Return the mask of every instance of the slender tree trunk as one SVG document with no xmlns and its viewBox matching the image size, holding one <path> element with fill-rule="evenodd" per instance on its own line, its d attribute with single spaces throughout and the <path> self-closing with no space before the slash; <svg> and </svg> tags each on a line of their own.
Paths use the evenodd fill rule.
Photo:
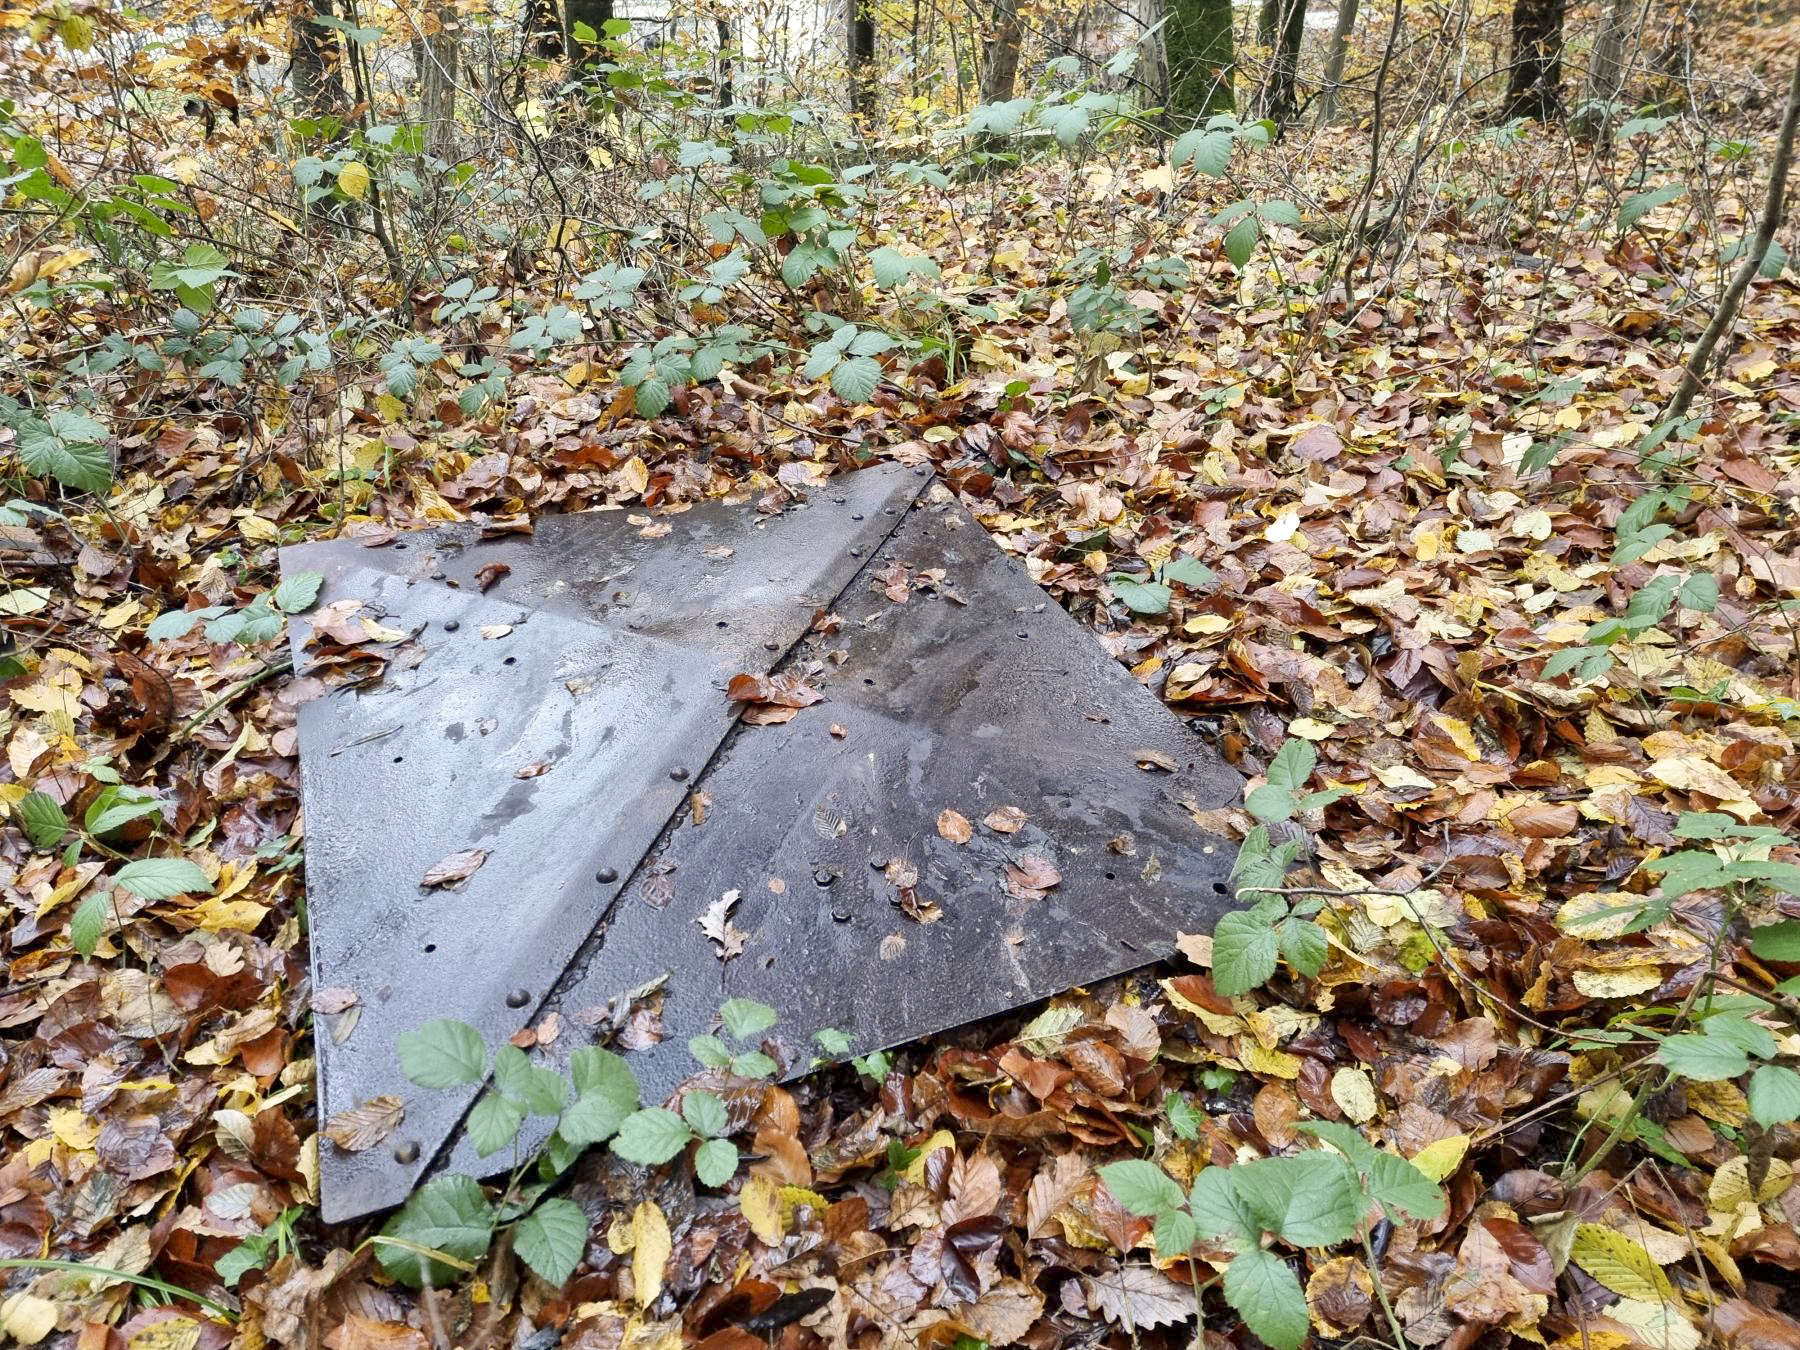
<svg viewBox="0 0 1800 1350">
<path fill-rule="evenodd" d="M 1163 36 L 1167 53 L 1170 121 L 1180 123 L 1191 122 L 1215 113 L 1235 111 L 1233 17 L 1231 0 L 1168 0 Z M 1303 0 L 1288 0 L 1297 9 L 1303 9 Z"/>
<path fill-rule="evenodd" d="M 1131 7 L 1131 17 L 1139 32 L 1138 47 L 1139 54 L 1135 72 L 1143 96 L 1151 105 L 1162 107 L 1166 119 L 1173 116 L 1170 106 L 1171 86 L 1164 0 L 1135 0 Z"/>
<path fill-rule="evenodd" d="M 1277 10 L 1274 36 L 1276 40 L 1272 57 L 1269 78 L 1263 92 L 1262 105 L 1263 113 L 1280 125 L 1285 125 L 1294 113 L 1296 101 L 1295 91 L 1298 69 L 1300 48 L 1305 29 L 1306 0 L 1275 0 Z"/>
<path fill-rule="evenodd" d="M 291 26 L 291 70 L 296 97 L 302 116 L 315 119 L 329 115 L 347 116 L 350 107 L 343 76 L 343 54 L 338 32 L 313 21 L 320 17 L 335 17 L 333 0 L 312 0 L 311 5 L 295 11 Z"/>
<path fill-rule="evenodd" d="M 1567 0 L 1515 0 L 1512 17 L 1512 42 L 1508 89 L 1504 115 L 1509 118 L 1525 116 L 1548 122 L 1560 115 L 1561 56 Z"/>
<path fill-rule="evenodd" d="M 1329 45 L 1317 118 L 1318 125 L 1327 125 L 1336 118 L 1338 95 L 1348 48 L 1349 37 L 1353 31 L 1359 7 L 1359 0 L 1339 0 L 1338 13 Z"/>
<path fill-rule="evenodd" d="M 865 119 L 873 115 L 875 104 L 875 56 L 876 36 L 874 15 L 866 0 L 848 0 L 848 52 L 852 111 Z"/>
<path fill-rule="evenodd" d="M 1695 42 L 1699 28 L 1699 0 L 1675 0 L 1672 13 L 1664 26 L 1660 44 L 1653 62 L 1656 73 L 1685 85 L 1692 75 Z"/>
<path fill-rule="evenodd" d="M 1020 0 L 995 0 L 992 35 L 988 43 L 982 75 L 981 102 L 994 103 L 1010 100 L 1014 95 L 1021 50 L 1022 26 L 1019 10 Z"/>
<path fill-rule="evenodd" d="M 1631 18 L 1638 0 L 1611 0 L 1610 6 L 1603 14 L 1601 27 L 1591 50 L 1581 109 L 1576 123 L 1577 131 L 1609 143 L 1616 118 L 1616 103 L 1623 88 L 1625 76 L 1624 58 Z"/>
<path fill-rule="evenodd" d="M 436 29 L 414 41 L 414 56 L 420 82 L 421 114 L 425 124 L 426 148 L 433 156 L 446 157 L 453 152 L 455 125 L 456 86 L 460 54 L 455 11 L 447 7 L 438 10 L 434 16 Z"/>
<path fill-rule="evenodd" d="M 729 20 L 722 13 L 715 16 L 718 51 L 717 61 L 718 67 L 717 83 L 719 108 L 731 107 L 735 97 L 733 78 L 734 71 L 732 49 L 733 36 Z"/>
</svg>

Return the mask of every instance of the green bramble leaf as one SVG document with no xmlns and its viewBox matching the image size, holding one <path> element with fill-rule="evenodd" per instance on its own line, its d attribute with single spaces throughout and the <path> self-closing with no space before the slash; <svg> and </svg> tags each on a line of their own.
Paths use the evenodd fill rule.
<svg viewBox="0 0 1800 1350">
<path fill-rule="evenodd" d="M 623 1122 L 611 1145 L 612 1152 L 628 1161 L 646 1165 L 661 1164 L 672 1158 L 693 1139 L 693 1133 L 681 1117 L 664 1108 L 656 1107 L 637 1111 Z"/>
<path fill-rule="evenodd" d="M 552 1198 L 543 1201 L 514 1228 L 514 1247 L 518 1255 L 536 1274 L 553 1286 L 560 1286 L 570 1278 L 585 1252 L 589 1236 L 589 1224 L 585 1212 L 571 1200 Z"/>
<path fill-rule="evenodd" d="M 724 1135 L 728 1125 L 728 1114 L 725 1106 L 719 1097 L 709 1091 L 693 1090 L 684 1094 L 682 1102 L 682 1116 L 697 1134 L 709 1139 Z"/>
<path fill-rule="evenodd" d="M 70 919 L 70 941 L 84 959 L 91 958 L 98 945 L 107 917 L 107 898 L 103 892 L 90 896 L 79 905 Z"/>
<path fill-rule="evenodd" d="M 1224 915 L 1215 926 L 1213 978 L 1216 990 L 1223 997 L 1232 998 L 1260 987 L 1274 975 L 1279 958 L 1279 941 L 1274 925 L 1247 912 L 1241 911 Z"/>
<path fill-rule="evenodd" d="M 1141 1217 L 1154 1217 L 1177 1209 L 1182 1205 L 1183 1195 L 1180 1186 L 1154 1163 L 1139 1158 L 1107 1164 L 1099 1169 L 1099 1174 L 1108 1191 L 1119 1204 L 1132 1214 Z"/>
<path fill-rule="evenodd" d="M 1309 1332 L 1310 1321 L 1304 1293 L 1292 1269 L 1272 1252 L 1258 1247 L 1239 1252 L 1227 1265 L 1222 1285 L 1226 1300 L 1256 1336 L 1275 1350 L 1298 1350 Z"/>
<path fill-rule="evenodd" d="M 702 1184 L 714 1187 L 724 1186 L 736 1172 L 739 1161 L 739 1154 L 736 1146 L 726 1139 L 714 1138 L 702 1144 L 695 1154 L 695 1174 Z"/>
<path fill-rule="evenodd" d="M 469 1024 L 453 1019 L 436 1019 L 397 1037 L 395 1045 L 401 1068 L 409 1080 L 421 1087 L 441 1089 L 479 1082 L 483 1078 L 487 1060 L 486 1047 L 479 1031 Z"/>
<path fill-rule="evenodd" d="M 495 1213 L 474 1177 L 457 1174 L 438 1178 L 423 1185 L 384 1227 L 382 1232 L 468 1263 L 478 1261 L 487 1251 L 495 1225 Z M 415 1289 L 424 1283 L 428 1265 L 431 1282 L 437 1288 L 451 1287 L 459 1276 L 456 1270 L 406 1247 L 383 1244 L 376 1246 L 378 1261 L 389 1276 Z"/>
<path fill-rule="evenodd" d="M 125 864 L 113 878 L 112 884 L 146 899 L 166 899 L 185 894 L 210 894 L 214 888 L 202 870 L 190 860 L 175 858 L 152 858 Z"/>
<path fill-rule="evenodd" d="M 780 1017 L 776 1009 L 766 1004 L 743 998 L 733 998 L 720 1006 L 719 1015 L 724 1028 L 738 1041 L 745 1041 L 774 1027 Z"/>
<path fill-rule="evenodd" d="M 494 1091 L 483 1095 L 470 1112 L 468 1123 L 468 1136 L 479 1157 L 486 1157 L 512 1144 L 526 1118 L 525 1108 Z"/>
</svg>

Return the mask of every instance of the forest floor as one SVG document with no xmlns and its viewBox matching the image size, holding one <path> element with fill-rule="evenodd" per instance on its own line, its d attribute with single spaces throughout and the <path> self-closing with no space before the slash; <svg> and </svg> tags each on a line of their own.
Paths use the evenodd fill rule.
<svg viewBox="0 0 1800 1350">
<path fill-rule="evenodd" d="M 1699 886 L 1658 910 L 1659 862 L 1711 827 L 1718 856 L 1791 864 L 1800 809 L 1800 292 L 1791 273 L 1755 283 L 1680 461 L 1649 472 L 1643 451 L 1723 272 L 1714 255 L 1756 213 L 1761 169 L 1716 194 L 1706 221 L 1673 197 L 1620 224 L 1633 196 L 1700 169 L 1672 159 L 1626 190 L 1607 172 L 1534 197 L 1550 143 L 1471 148 L 1465 201 L 1487 187 L 1514 203 L 1503 243 L 1447 196 L 1384 244 L 1393 284 L 1375 299 L 1300 305 L 1333 255 L 1316 233 L 1277 225 L 1240 270 L 1208 221 L 1237 189 L 1176 179 L 1151 151 L 1042 163 L 893 201 L 894 241 L 938 261 L 944 291 L 996 315 L 853 403 L 794 373 L 731 369 L 645 420 L 620 401 L 608 353 L 576 345 L 517 375 L 493 416 L 352 387 L 339 421 L 304 406 L 252 406 L 198 377 L 180 406 L 118 438 L 119 481 L 103 509 L 72 504 L 0 527 L 14 655 L 5 687 L 6 805 L 46 794 L 87 836 L 21 822 L 0 835 L 9 960 L 0 1006 L 0 1259 L 81 1264 L 11 1271 L 0 1313 L 14 1339 L 102 1350 L 212 1350 L 227 1343 L 382 1350 L 444 1346 L 1187 1345 L 1201 1298 L 1210 1350 L 1254 1342 L 1209 1282 L 1223 1253 L 1164 1254 L 1095 1169 L 1146 1155 L 1184 1185 L 1204 1167 L 1297 1151 L 1306 1121 L 1350 1123 L 1442 1184 L 1448 1203 L 1431 1220 L 1394 1215 L 1340 1247 L 1274 1244 L 1304 1284 L 1315 1337 L 1465 1348 L 1503 1333 L 1568 1350 L 1800 1347 L 1800 1135 L 1752 1116 L 1749 1074 L 1796 1063 L 1792 950 L 1750 951 L 1753 929 L 1800 916 L 1794 887 Z M 162 610 L 248 603 L 273 584 L 273 548 L 350 526 L 368 541 L 428 523 L 615 506 L 654 521 L 702 498 L 781 503 L 873 458 L 928 465 L 1047 592 L 1258 787 L 1284 743 L 1313 748 L 1305 787 L 1342 794 L 1299 812 L 1308 851 L 1289 884 L 1321 890 L 1328 951 L 1310 976 L 1286 966 L 1249 995 L 1221 996 L 1205 934 L 1176 961 L 897 1052 L 879 1080 L 842 1066 L 786 1087 L 712 1074 L 755 1159 L 721 1193 L 680 1162 L 647 1171 L 596 1150 L 567 1190 L 597 1226 L 575 1275 L 552 1288 L 501 1242 L 452 1286 L 415 1294 L 385 1278 L 366 1234 L 313 1222 L 321 1123 L 314 1118 L 295 711 L 320 681 L 284 670 L 281 640 L 145 639 Z M 1068 236 L 1127 241 L 1188 264 L 1187 276 L 1130 292 L 1146 323 L 1124 340 L 1077 331 L 1048 271 Z M 84 958 L 70 921 L 109 870 L 173 838 L 210 893 L 116 892 Z M 1367 134 L 1343 129 L 1309 141 L 1307 220 L 1344 216 Z M 1700 985 L 1742 1013 L 1745 1058 L 1680 1072 L 1669 1039 L 1707 1036 L 1692 1007 Z M 155 793 L 155 814 L 96 831 L 91 807 L 130 808 L 119 783 Z M 13 309 L 13 347 L 70 340 L 53 317 Z M 1193 557 L 1217 580 L 1155 591 L 1150 572 Z M 547 255 L 525 280 L 542 300 L 566 293 L 566 271 Z M 874 320 L 929 332 L 930 316 L 872 296 Z M 1196 823 L 1237 838 L 1256 822 L 1234 807 Z M 1767 149 L 1780 100 L 1736 133 Z M 1790 63 L 1800 25 L 1757 36 Z M 635 1010 L 631 1035 L 656 1036 L 654 1003 Z M 505 313 L 473 337 L 504 350 Z M 427 332 L 443 297 L 415 297 Z"/>
</svg>

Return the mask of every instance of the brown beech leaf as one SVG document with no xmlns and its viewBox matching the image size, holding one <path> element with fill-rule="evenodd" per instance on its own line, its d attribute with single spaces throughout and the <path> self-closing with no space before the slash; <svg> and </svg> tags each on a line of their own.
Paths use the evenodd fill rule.
<svg viewBox="0 0 1800 1350">
<path fill-rule="evenodd" d="M 487 850 L 475 849 L 454 853 L 443 858 L 426 871 L 419 884 L 427 888 L 449 886 L 466 880 L 482 867 L 488 856 Z"/>
<path fill-rule="evenodd" d="M 941 837 L 953 844 L 960 845 L 967 844 L 972 839 L 972 828 L 970 822 L 964 816 L 952 809 L 945 809 L 939 813 L 937 820 L 937 830 Z"/>
<path fill-rule="evenodd" d="M 330 1118 L 322 1133 L 345 1152 L 357 1153 L 383 1142 L 405 1119 L 405 1103 L 400 1097 L 382 1094 Z"/>
<path fill-rule="evenodd" d="M 998 833 L 1007 834 L 1017 833 L 1027 821 L 1026 813 L 1016 806 L 1009 805 L 996 808 L 983 818 L 983 824 L 988 828 Z"/>
<path fill-rule="evenodd" d="M 478 569 L 475 575 L 479 590 L 484 593 L 490 589 L 513 570 L 508 563 L 497 561 L 491 561 Z"/>
</svg>

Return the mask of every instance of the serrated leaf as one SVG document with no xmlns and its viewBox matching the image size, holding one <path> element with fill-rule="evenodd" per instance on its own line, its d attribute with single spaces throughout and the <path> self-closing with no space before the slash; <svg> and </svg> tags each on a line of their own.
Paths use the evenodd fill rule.
<svg viewBox="0 0 1800 1350">
<path fill-rule="evenodd" d="M 1288 789 L 1271 783 L 1265 783 L 1251 790 L 1247 795 L 1245 801 L 1246 808 L 1253 817 L 1268 824 L 1290 819 L 1297 813 L 1298 803 L 1295 794 Z"/>
<path fill-rule="evenodd" d="M 316 571 L 306 571 L 284 577 L 273 593 L 273 604 L 285 614 L 293 614 L 305 611 L 315 603 L 323 583 L 323 574 Z"/>
<path fill-rule="evenodd" d="M 1278 937 L 1272 925 L 1245 912 L 1235 912 L 1221 917 L 1214 930 L 1213 977 L 1216 990 L 1221 996 L 1229 998 L 1250 992 L 1267 982 L 1276 970 L 1279 953 Z"/>
<path fill-rule="evenodd" d="M 29 473 L 51 477 L 64 486 L 77 490 L 98 492 L 107 489 L 113 477 L 110 454 L 102 444 L 66 441 L 43 423 L 33 420 L 18 429 L 17 446 L 21 461 Z"/>
<path fill-rule="evenodd" d="M 1188 1194 L 1188 1206 L 1202 1237 L 1220 1239 L 1230 1238 L 1252 1244 L 1260 1235 L 1258 1221 L 1238 1188 L 1234 1167 L 1207 1166 L 1197 1174 Z"/>
<path fill-rule="evenodd" d="M 664 1108 L 656 1107 L 637 1111 L 622 1123 L 611 1145 L 612 1152 L 629 1161 L 645 1165 L 660 1164 L 675 1156 L 694 1136 L 680 1116 Z"/>
<path fill-rule="evenodd" d="M 146 637 L 153 641 L 163 641 L 176 639 L 186 636 L 200 618 L 199 613 L 176 609 L 163 612 L 147 626 Z"/>
<path fill-rule="evenodd" d="M 1261 236 L 1261 225 L 1254 215 L 1245 215 L 1236 222 L 1226 234 L 1223 245 L 1227 256 L 1240 271 L 1247 265 Z"/>
<path fill-rule="evenodd" d="M 1171 582 L 1197 589 L 1215 584 L 1216 575 L 1211 568 L 1189 556 L 1183 555 L 1170 560 L 1161 570 L 1160 575 L 1163 582 Z"/>
<path fill-rule="evenodd" d="M 1447 1202 L 1442 1188 L 1412 1162 L 1395 1154 L 1376 1149 L 1367 1171 L 1369 1191 L 1375 1200 L 1420 1220 L 1434 1219 L 1443 1213 Z"/>
<path fill-rule="evenodd" d="M 1226 1267 L 1222 1288 L 1228 1304 L 1237 1311 L 1251 1331 L 1274 1350 L 1298 1350 L 1311 1328 L 1305 1296 L 1296 1276 L 1286 1263 L 1270 1251 L 1254 1248 L 1240 1252 Z"/>
<path fill-rule="evenodd" d="M 732 1055 L 728 1046 L 718 1036 L 704 1035 L 691 1038 L 688 1044 L 689 1051 L 693 1058 L 703 1066 L 711 1068 L 727 1068 L 730 1064 Z"/>
<path fill-rule="evenodd" d="M 1710 1082 L 1736 1078 L 1747 1070 L 1749 1062 L 1745 1049 L 1723 1038 L 1700 1033 L 1684 1033 L 1666 1038 L 1658 1047 L 1657 1058 L 1675 1074 L 1699 1082 Z"/>
<path fill-rule="evenodd" d="M 576 1093 L 583 1096 L 598 1096 L 622 1105 L 627 1113 L 638 1104 L 639 1086 L 633 1071 L 621 1056 L 599 1046 L 585 1046 L 576 1050 L 570 1058 L 570 1073 Z"/>
<path fill-rule="evenodd" d="M 1667 185 L 1636 194 L 1625 201 L 1618 211 L 1618 225 L 1620 229 L 1627 229 L 1655 209 L 1678 199 L 1686 193 L 1686 185 L 1677 183 Z"/>
<path fill-rule="evenodd" d="M 90 896 L 77 907 L 70 920 L 70 942 L 84 959 L 91 957 L 96 949 L 104 929 L 108 908 L 106 896 L 102 893 Z"/>
<path fill-rule="evenodd" d="M 556 1072 L 532 1064 L 528 1056 L 516 1046 L 506 1044 L 496 1052 L 493 1072 L 496 1086 L 506 1095 L 536 1115 L 555 1116 L 562 1112 L 568 1100 L 569 1084 Z"/>
<path fill-rule="evenodd" d="M 60 804 L 46 793 L 34 790 L 19 800 L 18 809 L 23 828 L 33 845 L 40 848 L 49 848 L 58 843 L 68 829 L 67 819 Z"/>
<path fill-rule="evenodd" d="M 202 870 L 190 860 L 175 858 L 151 858 L 128 863 L 111 879 L 113 884 L 146 899 L 166 899 L 185 894 L 210 894 L 214 888 Z"/>
<path fill-rule="evenodd" d="M 728 1114 L 723 1102 L 713 1093 L 702 1090 L 691 1090 L 684 1094 L 682 1102 L 682 1115 L 696 1133 L 710 1139 L 724 1134 L 728 1124 Z"/>
<path fill-rule="evenodd" d="M 395 1048 L 402 1071 L 410 1081 L 422 1087 L 440 1089 L 475 1083 L 483 1078 L 487 1059 L 486 1048 L 480 1033 L 475 1027 L 455 1019 L 437 1019 L 396 1037 Z"/>
<path fill-rule="evenodd" d="M 382 1232 L 471 1264 L 487 1252 L 495 1220 L 493 1209 L 473 1177 L 457 1174 L 431 1180 L 413 1194 L 404 1207 L 384 1226 Z M 441 1288 L 452 1286 L 459 1273 L 441 1262 L 431 1260 L 408 1248 L 383 1244 L 377 1246 L 377 1259 L 389 1276 L 414 1288 L 421 1286 L 428 1265 L 433 1286 Z"/>
<path fill-rule="evenodd" d="M 1292 1156 L 1260 1159 L 1233 1167 L 1236 1189 L 1264 1229 L 1277 1234 L 1297 1247 L 1329 1247 L 1347 1239 L 1354 1231 L 1365 1204 L 1354 1170 L 1346 1159 L 1335 1153 L 1315 1150 Z"/>
<path fill-rule="evenodd" d="M 736 1172 L 739 1161 L 739 1151 L 728 1139 L 714 1138 L 704 1143 L 696 1152 L 695 1161 L 696 1177 L 706 1186 L 719 1187 L 725 1185 Z"/>
<path fill-rule="evenodd" d="M 1198 1109 L 1187 1096 L 1179 1094 L 1171 1094 L 1167 1099 L 1166 1111 L 1171 1128 L 1178 1138 L 1189 1141 L 1197 1140 L 1200 1134 L 1202 1117 Z"/>
<path fill-rule="evenodd" d="M 625 1104 L 618 1097 L 599 1092 L 583 1094 L 565 1110 L 559 1122 L 558 1131 L 568 1143 L 578 1146 L 597 1145 L 613 1137 L 624 1122 L 636 1109 L 635 1087 L 630 1102 Z"/>
<path fill-rule="evenodd" d="M 561 1286 L 569 1279 L 585 1253 L 589 1235 L 589 1224 L 585 1212 L 571 1200 L 553 1197 L 543 1201 L 514 1228 L 514 1250 L 536 1274 L 553 1286 Z"/>
<path fill-rule="evenodd" d="M 669 406 L 672 396 L 668 382 L 653 376 L 642 379 L 634 388 L 634 409 L 641 417 L 650 418 L 658 416 Z"/>
<path fill-rule="evenodd" d="M 1181 1188 L 1162 1168 L 1147 1160 L 1133 1159 L 1110 1163 L 1098 1169 L 1101 1180 L 1115 1200 L 1130 1213 L 1142 1217 L 1151 1217 L 1167 1213 L 1180 1207 L 1184 1201 Z"/>
<path fill-rule="evenodd" d="M 469 1138 L 479 1157 L 486 1157 L 510 1145 L 516 1137 L 526 1118 L 525 1108 L 497 1093 L 490 1092 L 483 1095 L 471 1110 L 467 1127 Z"/>
<path fill-rule="evenodd" d="M 866 356 L 850 356 L 839 362 L 832 370 L 830 381 L 832 389 L 841 398 L 850 403 L 867 403 L 873 396 L 881 381 L 881 366 L 874 358 Z"/>
<path fill-rule="evenodd" d="M 1800 1119 L 1800 1073 L 1781 1065 L 1763 1065 L 1752 1075 L 1747 1095 L 1751 1115 L 1764 1129 Z"/>
<path fill-rule="evenodd" d="M 1279 925 L 1277 930 L 1278 944 L 1282 956 L 1294 970 L 1309 978 L 1316 977 L 1322 969 L 1329 955 L 1330 947 L 1326 933 L 1318 924 L 1309 920 L 1289 919 Z"/>
<path fill-rule="evenodd" d="M 1158 1256 L 1166 1259 L 1183 1255 L 1199 1240 L 1198 1225 L 1192 1216 L 1184 1209 L 1174 1209 L 1163 1212 L 1157 1219 L 1153 1231 Z"/>
<path fill-rule="evenodd" d="M 722 1004 L 719 1010 L 720 1020 L 727 1032 L 740 1042 L 746 1041 L 774 1027 L 779 1019 L 779 1012 L 769 1005 L 751 999 L 733 998 Z"/>
</svg>

